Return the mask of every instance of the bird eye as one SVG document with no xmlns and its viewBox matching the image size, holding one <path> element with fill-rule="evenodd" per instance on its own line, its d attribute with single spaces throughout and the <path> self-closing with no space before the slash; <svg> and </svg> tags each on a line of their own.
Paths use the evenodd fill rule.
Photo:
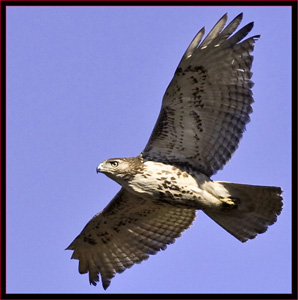
<svg viewBox="0 0 298 300">
<path fill-rule="evenodd" d="M 110 161 L 110 165 L 113 167 L 117 167 L 119 164 L 119 162 L 117 161 Z"/>
</svg>

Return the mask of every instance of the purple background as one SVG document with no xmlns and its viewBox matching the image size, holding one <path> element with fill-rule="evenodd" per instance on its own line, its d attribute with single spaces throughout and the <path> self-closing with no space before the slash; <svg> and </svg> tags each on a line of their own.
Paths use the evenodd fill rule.
<svg viewBox="0 0 298 300">
<path fill-rule="evenodd" d="M 284 209 L 277 222 L 264 234 L 243 244 L 226 232 L 201 212 L 197 213 L 196 222 L 174 244 L 141 264 L 135 266 L 114 278 L 107 293 L 169 293 L 289 293 L 291 289 L 291 112 L 291 7 L 221 7 L 196 6 L 190 7 L 7 7 L 7 293 L 103 293 L 101 282 L 97 287 L 89 286 L 88 276 L 77 273 L 78 261 L 70 259 L 72 251 L 63 251 L 83 228 L 93 215 L 102 210 L 120 188 L 117 184 L 103 175 L 97 175 L 95 171 L 97 164 L 106 158 L 136 156 L 142 151 L 151 133 L 159 112 L 163 95 L 185 50 L 197 32 L 205 25 L 207 33 L 223 14 L 228 12 L 229 21 L 241 12 L 245 13 L 242 25 L 255 21 L 251 35 L 261 34 L 254 51 L 254 111 L 238 150 L 223 170 L 211 179 L 251 184 L 281 186 L 284 191 Z"/>
</svg>

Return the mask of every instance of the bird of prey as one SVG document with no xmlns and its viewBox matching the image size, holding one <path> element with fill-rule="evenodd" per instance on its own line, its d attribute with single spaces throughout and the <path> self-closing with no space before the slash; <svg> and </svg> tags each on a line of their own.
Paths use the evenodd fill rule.
<svg viewBox="0 0 298 300">
<path fill-rule="evenodd" d="M 79 273 L 89 273 L 90 284 L 96 285 L 101 275 L 103 288 L 107 289 L 116 273 L 120 273 L 134 264 L 141 262 L 160 250 L 164 250 L 192 224 L 197 210 L 201 210 L 241 242 L 254 238 L 259 233 L 265 232 L 276 220 L 282 209 L 282 190 L 278 187 L 259 186 L 225 182 L 213 181 L 209 178 L 223 167 L 236 149 L 248 122 L 253 101 L 252 92 L 251 69 L 253 58 L 252 53 L 255 41 L 261 36 L 257 35 L 244 39 L 253 27 L 253 22 L 236 31 L 242 19 L 241 13 L 225 27 L 227 16 L 226 13 L 203 40 L 204 28 L 198 32 L 184 54 L 164 95 L 159 116 L 149 141 L 139 156 L 128 158 L 114 158 L 106 160 L 98 165 L 97 171 L 106 175 L 121 185 L 121 189 L 103 211 L 93 217 L 67 249 L 73 250 L 72 258 L 79 260 Z"/>
</svg>

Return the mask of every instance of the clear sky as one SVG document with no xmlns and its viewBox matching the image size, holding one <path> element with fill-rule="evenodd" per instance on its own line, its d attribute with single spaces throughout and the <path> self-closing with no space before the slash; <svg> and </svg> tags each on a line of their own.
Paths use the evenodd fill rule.
<svg viewBox="0 0 298 300">
<path fill-rule="evenodd" d="M 245 6 L 199 7 L 177 7 L 7 7 L 7 292 L 13 293 L 265 293 L 291 293 L 291 88 L 291 7 L 251 7 Z M 95 214 L 103 209 L 119 189 L 119 185 L 101 174 L 96 174 L 96 167 L 102 160 L 112 157 L 128 157 L 138 155 L 143 149 L 150 135 L 158 115 L 163 95 L 185 50 L 197 32 L 204 26 L 208 32 L 226 11 L 230 21 L 241 12 L 245 13 L 241 25 L 255 21 L 251 35 L 261 34 L 254 51 L 253 75 L 254 111 L 238 150 L 223 170 L 218 172 L 212 179 L 251 184 L 281 186 L 283 190 L 284 208 L 277 222 L 265 233 L 246 243 L 239 242 L 200 211 L 192 227 L 164 251 L 116 276 L 106 292 L 101 288 L 101 283 L 96 287 L 89 285 L 88 276 L 78 274 L 78 261 L 70 259 L 72 252 L 64 250 Z"/>
</svg>

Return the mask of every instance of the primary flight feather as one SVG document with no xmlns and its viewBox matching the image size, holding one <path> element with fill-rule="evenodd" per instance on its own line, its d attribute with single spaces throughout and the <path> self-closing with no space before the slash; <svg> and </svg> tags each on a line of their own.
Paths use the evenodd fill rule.
<svg viewBox="0 0 298 300">
<path fill-rule="evenodd" d="M 122 188 L 104 210 L 93 217 L 67 249 L 73 250 L 72 259 L 79 259 L 79 273 L 89 273 L 89 282 L 96 286 L 100 274 L 104 290 L 109 286 L 112 278 L 134 264 L 139 263 L 175 241 L 194 221 L 196 210 L 201 210 L 240 241 L 244 242 L 267 230 L 268 226 L 274 223 L 282 208 L 281 188 L 275 187 L 259 186 L 213 181 L 209 178 L 225 165 L 237 147 L 249 118 L 253 101 L 252 92 L 251 69 L 253 58 L 251 53 L 259 34 L 243 40 L 252 29 L 252 22 L 235 32 L 242 19 L 242 13 L 225 27 L 227 16 L 226 13 L 203 40 L 204 28 L 197 34 L 183 56 L 163 98 L 162 107 L 156 124 L 147 145 L 138 157 L 108 159 L 97 166 L 97 172 L 103 173 L 120 184 Z"/>
</svg>

